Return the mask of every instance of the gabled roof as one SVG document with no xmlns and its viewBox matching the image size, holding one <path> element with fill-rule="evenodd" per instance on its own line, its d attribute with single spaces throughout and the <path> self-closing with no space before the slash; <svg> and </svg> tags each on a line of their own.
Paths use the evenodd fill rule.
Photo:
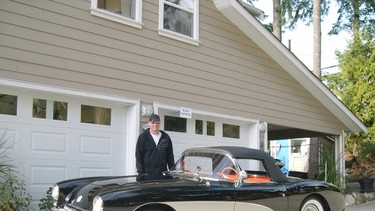
<svg viewBox="0 0 375 211">
<path fill-rule="evenodd" d="M 261 48 L 265 52 L 272 58 L 292 76 L 296 80 L 343 123 L 352 132 L 358 132 L 362 131 L 367 133 L 368 131 L 366 127 L 317 77 L 293 54 L 271 33 L 252 15 L 236 0 L 213 0 L 214 3 L 218 10 Z"/>
</svg>

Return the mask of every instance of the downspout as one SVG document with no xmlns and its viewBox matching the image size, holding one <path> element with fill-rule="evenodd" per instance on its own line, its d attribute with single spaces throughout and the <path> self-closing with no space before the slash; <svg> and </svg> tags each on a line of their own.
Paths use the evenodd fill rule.
<svg viewBox="0 0 375 211">
<path fill-rule="evenodd" d="M 336 135 L 335 138 L 335 159 L 337 162 L 337 170 L 339 174 L 340 182 L 340 187 L 344 189 L 345 189 L 345 178 L 346 174 L 345 167 L 345 147 L 344 143 L 345 137 L 345 131 L 342 131 L 341 135 Z"/>
</svg>

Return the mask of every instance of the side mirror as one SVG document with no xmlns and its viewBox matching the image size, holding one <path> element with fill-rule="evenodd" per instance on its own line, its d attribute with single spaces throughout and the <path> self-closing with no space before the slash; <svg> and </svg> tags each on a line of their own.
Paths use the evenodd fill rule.
<svg viewBox="0 0 375 211">
<path fill-rule="evenodd" d="M 247 178 L 247 174 L 246 171 L 242 170 L 241 169 L 240 174 L 239 176 L 241 181 L 242 181 Z"/>
</svg>

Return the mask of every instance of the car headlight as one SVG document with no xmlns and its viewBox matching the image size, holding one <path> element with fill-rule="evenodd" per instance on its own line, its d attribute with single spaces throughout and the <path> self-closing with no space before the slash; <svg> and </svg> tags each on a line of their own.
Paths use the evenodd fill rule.
<svg viewBox="0 0 375 211">
<path fill-rule="evenodd" d="M 103 201 L 101 197 L 100 196 L 96 196 L 93 201 L 93 211 L 103 211 Z"/>
<path fill-rule="evenodd" d="M 51 194 L 52 198 L 56 201 L 58 201 L 59 195 L 59 188 L 57 184 L 54 184 L 52 188 L 52 190 Z"/>
</svg>

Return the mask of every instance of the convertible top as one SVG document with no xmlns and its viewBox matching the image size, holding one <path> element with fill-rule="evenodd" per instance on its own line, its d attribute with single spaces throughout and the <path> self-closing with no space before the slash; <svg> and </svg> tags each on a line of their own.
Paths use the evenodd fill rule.
<svg viewBox="0 0 375 211">
<path fill-rule="evenodd" d="M 210 147 L 203 147 L 191 148 L 185 151 L 183 154 L 190 152 L 195 152 L 199 151 L 204 152 L 215 152 L 224 154 L 228 154 L 232 157 L 238 159 L 250 159 L 263 160 L 265 165 L 271 176 L 273 181 L 277 181 L 279 182 L 283 181 L 287 181 L 287 178 L 278 167 L 274 158 L 263 151 L 256 149 L 244 147 L 234 146 L 214 146 Z"/>
<path fill-rule="evenodd" d="M 245 158 L 252 159 L 250 158 L 257 159 L 265 159 L 263 158 L 268 157 L 270 156 L 266 153 L 260 150 L 249 148 L 233 146 L 215 146 L 211 147 L 207 147 L 209 148 L 220 149 L 228 152 L 234 157 L 232 158 L 245 159 Z"/>
</svg>

